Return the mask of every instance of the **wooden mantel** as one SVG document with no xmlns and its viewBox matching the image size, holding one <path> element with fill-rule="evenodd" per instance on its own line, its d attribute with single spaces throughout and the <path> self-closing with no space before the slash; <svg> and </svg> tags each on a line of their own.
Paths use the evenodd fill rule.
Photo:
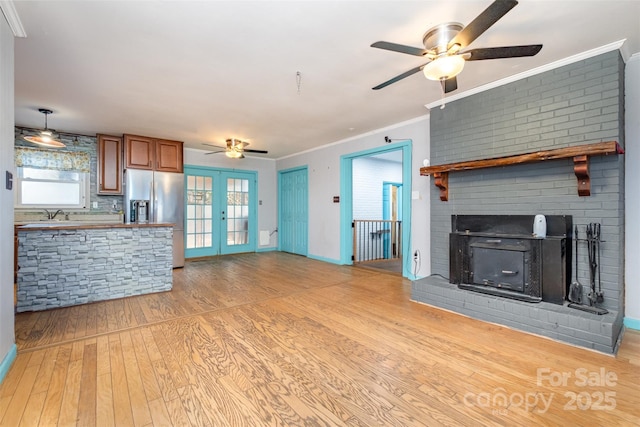
<svg viewBox="0 0 640 427">
<path fill-rule="evenodd" d="M 423 167 L 420 170 L 420 175 L 425 176 L 434 175 L 434 183 L 440 190 L 440 198 L 443 202 L 448 200 L 448 172 L 481 169 L 537 162 L 558 159 L 573 158 L 574 166 L 574 172 L 578 181 L 578 196 L 590 196 L 589 156 L 597 155 L 624 154 L 624 151 L 617 141 L 603 142 L 535 152 L 516 155 L 460 162 Z"/>
</svg>

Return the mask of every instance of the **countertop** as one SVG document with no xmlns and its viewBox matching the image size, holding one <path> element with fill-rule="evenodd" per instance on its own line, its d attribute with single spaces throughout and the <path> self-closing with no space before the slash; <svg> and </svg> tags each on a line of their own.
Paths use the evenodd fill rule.
<svg viewBox="0 0 640 427">
<path fill-rule="evenodd" d="M 15 226 L 18 231 L 28 231 L 60 229 L 68 230 L 79 229 L 95 229 L 118 228 L 132 228 L 155 227 L 172 227 L 176 224 L 170 223 L 111 223 L 101 222 L 79 221 L 64 221 L 52 222 L 42 221 L 42 223 L 30 223 L 24 224 L 16 223 Z"/>
</svg>

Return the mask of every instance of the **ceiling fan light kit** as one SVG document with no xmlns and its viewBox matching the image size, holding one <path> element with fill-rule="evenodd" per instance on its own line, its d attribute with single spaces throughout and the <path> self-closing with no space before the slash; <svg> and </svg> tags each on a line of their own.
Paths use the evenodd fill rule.
<svg viewBox="0 0 640 427">
<path fill-rule="evenodd" d="M 242 158 L 244 157 L 241 151 L 235 150 L 229 150 L 225 152 L 225 155 L 230 158 Z"/>
<path fill-rule="evenodd" d="M 250 144 L 235 138 L 231 138 L 226 140 L 226 147 L 223 147 L 210 144 L 203 144 L 208 146 L 218 148 L 220 151 L 214 151 L 206 153 L 206 155 L 224 152 L 227 157 L 232 159 L 245 158 L 244 153 L 247 152 L 265 154 L 269 152 L 265 150 L 259 150 L 249 149 L 245 148 Z"/>
<path fill-rule="evenodd" d="M 52 131 L 48 129 L 48 125 L 47 116 L 53 113 L 53 110 L 41 108 L 37 110 L 45 115 L 45 125 L 44 130 L 40 131 L 39 135 L 33 136 L 26 136 L 23 138 L 27 141 L 40 146 L 48 148 L 60 148 L 65 147 L 65 144 L 61 142 L 54 139 Z"/>
<path fill-rule="evenodd" d="M 463 56 L 453 55 L 455 56 L 442 56 L 426 64 L 423 69 L 423 73 L 427 79 L 437 81 L 449 79 L 458 75 L 463 70 L 465 63 Z"/>
<path fill-rule="evenodd" d="M 374 87 L 373 90 L 378 90 L 421 71 L 427 79 L 441 82 L 444 94 L 457 90 L 457 81 L 456 76 L 462 72 L 466 61 L 471 61 L 533 56 L 541 50 L 542 45 L 533 45 L 480 48 L 465 50 L 468 46 L 519 3 L 515 0 L 496 0 L 466 26 L 456 22 L 443 23 L 428 30 L 423 37 L 424 48 L 420 48 L 382 41 L 374 42 L 371 47 L 422 57 L 427 57 L 430 61 L 405 72 Z"/>
</svg>

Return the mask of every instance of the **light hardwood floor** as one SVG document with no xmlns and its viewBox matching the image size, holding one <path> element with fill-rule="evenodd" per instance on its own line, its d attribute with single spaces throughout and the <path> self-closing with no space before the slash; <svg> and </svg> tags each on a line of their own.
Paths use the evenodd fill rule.
<svg viewBox="0 0 640 427">
<path fill-rule="evenodd" d="M 16 316 L 17 358 L 0 387 L 0 424 L 10 426 L 61 425 L 159 426 L 180 425 L 225 426 L 308 426 L 567 425 L 640 425 L 640 333 L 627 331 L 617 357 L 611 357 L 410 302 L 410 282 L 396 275 L 365 269 L 333 265 L 288 254 L 274 252 L 220 257 L 193 262 L 174 272 L 174 291 Z"/>
</svg>

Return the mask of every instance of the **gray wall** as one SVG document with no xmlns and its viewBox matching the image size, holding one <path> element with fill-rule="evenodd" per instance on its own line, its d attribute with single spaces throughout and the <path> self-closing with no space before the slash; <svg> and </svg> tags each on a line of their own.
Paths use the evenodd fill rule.
<svg viewBox="0 0 640 427">
<path fill-rule="evenodd" d="M 14 310 L 13 303 L 14 299 L 13 282 L 13 225 L 14 219 L 12 191 L 5 189 L 5 170 L 14 173 L 13 137 L 14 117 L 14 36 L 2 14 L 0 14 L 0 175 L 2 182 L 0 189 L 0 348 L 0 383 L 11 361 L 9 356 L 12 349 L 15 355 L 14 316 Z"/>
<path fill-rule="evenodd" d="M 614 140 L 624 146 L 624 64 L 617 50 L 552 70 L 450 103 L 443 109 L 431 110 L 431 147 L 432 165 L 516 154 Z M 605 307 L 617 310 L 622 309 L 623 272 L 624 180 L 624 156 L 595 156 L 590 159 L 591 197 L 578 197 L 572 160 L 560 160 L 524 165 L 449 173 L 449 202 L 440 202 L 438 189 L 431 185 L 432 272 L 448 276 L 448 237 L 451 214 L 571 214 L 584 238 L 584 226 L 591 222 L 601 223 L 603 239 L 607 242 L 602 244 L 602 284 L 605 295 Z M 585 244 L 580 252 L 579 280 L 584 284 L 589 284 Z"/>
<path fill-rule="evenodd" d="M 636 54 L 627 62 L 625 76 L 625 96 L 626 118 L 625 129 L 626 137 L 629 142 L 626 146 L 625 163 L 629 166 L 625 168 L 625 181 L 629 187 L 625 194 L 625 213 L 626 217 L 625 226 L 625 319 L 626 325 L 635 329 L 640 329 L 640 265 L 638 261 L 640 257 L 640 224 L 638 220 L 640 216 L 640 195 L 637 189 L 640 177 L 640 161 L 640 54 Z"/>
<path fill-rule="evenodd" d="M 333 203 L 333 196 L 340 195 L 341 183 L 340 168 L 341 156 L 387 146 L 383 137 L 388 136 L 393 139 L 412 139 L 412 180 L 410 184 L 413 195 L 411 202 L 411 216 L 412 214 L 410 254 L 417 250 L 424 255 L 429 253 L 430 249 L 428 220 L 429 216 L 429 180 L 419 176 L 419 169 L 423 164 L 423 160 L 429 157 L 429 125 L 428 116 L 423 116 L 415 119 L 369 133 L 356 136 L 347 140 L 331 143 L 317 149 L 278 159 L 277 170 L 283 170 L 307 165 L 309 172 L 309 257 L 340 262 L 340 203 Z M 423 277 L 429 274 L 429 263 L 425 259 L 419 269 L 411 268 L 416 276 Z"/>
</svg>

